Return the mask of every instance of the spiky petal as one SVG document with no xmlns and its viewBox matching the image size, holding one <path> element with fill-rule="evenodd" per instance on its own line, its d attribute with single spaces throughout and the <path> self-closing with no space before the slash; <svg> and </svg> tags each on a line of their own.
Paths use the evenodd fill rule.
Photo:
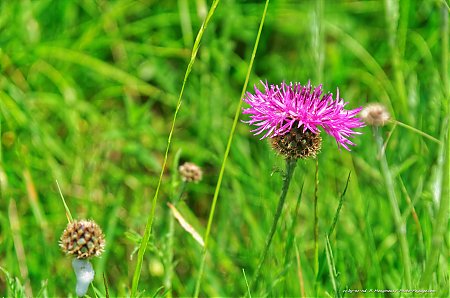
<svg viewBox="0 0 450 298">
<path fill-rule="evenodd" d="M 358 118 L 354 118 L 363 108 L 358 108 L 351 110 L 347 110 L 343 107 L 348 104 L 339 96 L 339 89 L 337 91 L 335 100 L 332 93 L 328 93 L 322 96 L 322 84 L 313 89 L 309 81 L 305 87 L 298 83 L 293 83 L 287 84 L 283 81 L 280 85 L 269 85 L 268 83 L 261 82 L 264 87 L 263 91 L 259 90 L 255 84 L 255 94 L 248 92 L 243 100 L 251 107 L 243 110 L 243 114 L 250 114 L 250 120 L 245 122 L 258 127 L 252 131 L 255 135 L 264 134 L 261 138 L 272 137 L 286 134 L 295 126 L 299 129 L 302 125 L 304 131 L 309 130 L 316 134 L 320 133 L 319 127 L 336 139 L 338 146 L 341 146 L 350 151 L 348 145 L 356 145 L 348 139 L 353 135 L 360 134 L 352 129 L 364 126 L 364 123 Z"/>
</svg>

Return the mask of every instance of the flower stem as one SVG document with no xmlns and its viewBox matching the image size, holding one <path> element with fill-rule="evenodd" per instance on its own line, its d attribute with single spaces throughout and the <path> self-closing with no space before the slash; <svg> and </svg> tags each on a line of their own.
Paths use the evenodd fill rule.
<svg viewBox="0 0 450 298">
<path fill-rule="evenodd" d="M 405 284 L 406 288 L 411 288 L 411 265 L 410 258 L 409 249 L 406 236 L 406 224 L 402 219 L 394 187 L 394 181 L 390 170 L 387 162 L 385 154 L 380 154 L 380 161 L 382 174 L 385 180 L 386 187 L 388 192 L 388 198 L 391 206 L 392 214 L 396 228 L 397 236 L 400 246 L 402 257 L 404 272 L 405 280 Z M 380 152 L 382 152 L 383 143 L 383 139 L 379 131 L 379 128 L 375 127 L 373 129 L 377 145 Z"/>
<path fill-rule="evenodd" d="M 398 125 L 408 129 L 416 133 L 433 141 L 439 144 L 441 144 L 441 141 L 422 131 L 411 126 L 396 120 L 391 121 L 396 125 Z"/>
<path fill-rule="evenodd" d="M 252 283 L 252 287 L 253 291 L 256 288 L 260 274 L 262 266 L 264 262 L 266 257 L 275 233 L 278 221 L 281 215 L 287 193 L 293 173 L 295 169 L 297 163 L 297 159 L 286 159 L 286 172 L 283 178 L 283 184 L 276 212 L 274 216 L 274 220 L 272 226 L 268 235 L 266 239 L 264 248 L 262 253 L 256 270 L 254 276 Z"/>
</svg>

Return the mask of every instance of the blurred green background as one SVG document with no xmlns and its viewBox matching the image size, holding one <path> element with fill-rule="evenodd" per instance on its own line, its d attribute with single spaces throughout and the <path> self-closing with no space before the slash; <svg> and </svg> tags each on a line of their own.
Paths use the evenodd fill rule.
<svg viewBox="0 0 450 298">
<path fill-rule="evenodd" d="M 176 104 L 194 40 L 212 1 L 201 0 L 155 1 L 58 0 L 16 1 L 0 0 L 0 188 L 0 296 L 65 296 L 74 295 L 75 278 L 70 261 L 60 250 L 57 243 L 67 221 L 56 183 L 57 179 L 74 218 L 92 218 L 105 230 L 107 245 L 103 257 L 92 261 L 96 270 L 97 295 L 105 295 L 102 274 L 107 278 L 110 296 L 128 296 L 137 256 L 133 253 L 144 230 L 161 167 Z M 284 80 L 323 85 L 326 91 L 335 92 L 336 87 L 352 109 L 373 101 L 386 104 L 393 118 L 440 140 L 434 141 L 417 132 L 392 123 L 379 129 L 386 143 L 386 157 L 406 232 L 411 264 L 412 289 L 433 289 L 435 293 L 422 295 L 447 297 L 449 293 L 448 266 L 448 152 L 449 46 L 448 1 L 393 0 L 379 1 L 300 1 L 278 0 L 270 3 L 248 89 L 261 80 L 276 84 Z M 330 237 L 337 275 L 331 278 L 327 263 L 315 286 L 313 267 L 313 206 L 315 161 L 299 161 L 278 229 L 262 273 L 260 288 L 251 296 L 337 296 L 332 283 L 337 280 L 341 296 L 344 289 L 406 289 L 404 267 L 385 180 L 371 128 L 364 127 L 352 151 L 339 150 L 332 138 L 323 134 L 324 143 L 319 158 L 319 251 L 325 250 L 325 234 L 332 223 L 349 172 L 351 177 L 335 232 Z M 205 32 L 193 70 L 187 82 L 158 202 L 150 247 L 145 254 L 139 289 L 145 297 L 163 293 L 164 259 L 170 215 L 167 205 L 177 185 L 175 152 L 180 152 L 180 162 L 191 161 L 203 167 L 204 181 L 188 185 L 178 208 L 183 215 L 203 236 L 212 198 L 264 6 L 262 1 L 221 0 Z M 239 121 L 227 165 L 211 233 L 211 243 L 201 290 L 201 296 L 243 296 L 247 290 L 244 275 L 250 280 L 274 215 L 280 188 L 284 161 L 266 143 L 251 135 L 249 126 Z M 173 296 L 189 296 L 193 293 L 203 249 L 177 224 L 174 241 L 175 265 Z M 304 185 L 299 213 L 295 208 L 302 184 Z M 365 297 L 369 294 L 353 293 L 346 296 Z"/>
</svg>

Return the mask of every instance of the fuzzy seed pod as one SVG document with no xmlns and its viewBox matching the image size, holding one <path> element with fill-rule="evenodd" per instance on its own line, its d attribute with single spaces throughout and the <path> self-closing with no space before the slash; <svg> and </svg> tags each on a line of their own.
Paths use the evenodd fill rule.
<svg viewBox="0 0 450 298">
<path fill-rule="evenodd" d="M 185 163 L 179 167 L 179 172 L 181 176 L 183 181 L 190 182 L 195 182 L 195 183 L 199 182 L 202 178 L 202 173 L 203 175 L 201 168 L 195 164 L 190 162 Z"/>
<path fill-rule="evenodd" d="M 303 125 L 298 128 L 294 125 L 291 130 L 287 133 L 283 135 L 278 135 L 271 138 L 272 147 L 286 158 L 296 159 L 300 158 L 305 159 L 310 157 L 315 158 L 319 151 L 321 147 L 322 139 L 319 134 L 316 134 L 307 129 L 308 130 L 303 131 Z"/>
<path fill-rule="evenodd" d="M 385 106 L 379 103 L 373 103 L 369 104 L 362 110 L 360 114 L 362 119 L 367 125 L 376 126 L 384 126 L 390 119 L 390 115 Z"/>
<path fill-rule="evenodd" d="M 78 259 L 86 259 L 95 256 L 99 256 L 104 252 L 105 240 L 104 235 L 100 227 L 92 220 L 74 220 L 73 222 L 69 223 L 61 236 L 59 244 L 63 251 L 67 254 L 72 255 Z"/>
</svg>

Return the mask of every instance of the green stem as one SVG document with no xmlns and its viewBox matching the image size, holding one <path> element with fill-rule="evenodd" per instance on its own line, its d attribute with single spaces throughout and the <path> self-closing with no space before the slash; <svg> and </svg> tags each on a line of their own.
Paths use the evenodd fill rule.
<svg viewBox="0 0 450 298">
<path fill-rule="evenodd" d="M 212 222 L 214 218 L 215 210 L 225 169 L 225 168 L 230 151 L 233 138 L 241 111 L 242 101 L 241 99 L 243 98 L 248 85 L 249 79 L 255 58 L 267 12 L 269 1 L 270 0 L 266 0 L 265 5 L 252 54 L 248 68 L 247 73 L 239 101 L 238 105 L 237 105 L 233 122 L 230 133 L 228 139 L 227 146 L 223 158 L 221 167 L 214 194 L 209 216 L 204 239 L 204 246 L 202 254 L 202 258 L 200 264 L 194 295 L 195 298 L 199 297 L 200 288 L 204 270 L 209 241 L 210 231 L 211 233 Z"/>
<path fill-rule="evenodd" d="M 136 297 L 145 251 L 146 251 L 151 234 L 159 192 L 164 174 L 164 171 L 167 163 L 168 155 L 171 145 L 172 138 L 174 131 L 178 113 L 182 103 L 182 99 L 187 80 L 197 56 L 201 40 L 208 24 L 214 13 L 220 0 L 214 0 L 208 13 L 198 33 L 192 49 L 191 57 L 186 70 L 173 118 L 171 127 L 167 141 L 167 144 L 157 186 L 152 202 L 150 214 L 148 217 L 141 243 L 139 247 L 137 261 L 132 280 L 131 297 Z"/>
<path fill-rule="evenodd" d="M 174 241 L 175 219 L 170 209 L 168 209 L 168 213 L 167 215 L 169 219 L 169 230 L 167 236 L 167 242 L 165 264 L 164 286 L 167 290 L 167 297 L 172 297 L 172 283 L 174 267 L 173 258 L 174 260 L 174 252 L 173 245 Z M 179 193 L 173 200 L 172 203 L 175 206 L 180 200 L 184 192 L 185 187 L 187 183 L 186 182 L 182 182 Z"/>
<path fill-rule="evenodd" d="M 319 249 L 318 240 L 319 236 L 318 217 L 318 182 L 319 184 L 318 175 L 318 168 L 319 170 L 318 158 L 316 158 L 315 182 L 314 199 L 314 265 L 315 281 L 314 285 L 316 296 L 317 294 L 318 279 L 319 269 Z"/>
<path fill-rule="evenodd" d="M 344 202 L 344 198 L 349 185 L 350 176 L 351 172 L 350 172 L 347 178 L 347 181 L 344 189 L 341 195 L 340 196 L 339 202 L 334 216 L 333 221 L 326 235 L 330 238 L 332 236 L 336 226 L 338 220 L 340 215 L 340 212 Z M 326 263 L 326 249 L 327 248 L 323 249 L 320 255 L 318 263 L 320 265 L 319 268 L 318 274 L 316 274 L 316 281 L 318 281 L 322 276 Z"/>
<path fill-rule="evenodd" d="M 402 257 L 405 279 L 405 283 L 406 288 L 411 288 L 411 265 L 410 258 L 409 249 L 406 236 L 406 225 L 402 218 L 397 199 L 394 186 L 394 180 L 388 165 L 385 154 L 382 153 L 383 144 L 383 140 L 379 131 L 379 128 L 375 127 L 373 129 L 380 156 L 381 169 L 385 182 L 388 193 L 388 198 L 391 206 L 392 214 L 396 228 L 397 235 L 400 246 Z"/>
<path fill-rule="evenodd" d="M 391 121 L 396 125 L 398 125 L 408 129 L 416 133 L 433 141 L 439 144 L 442 142 L 437 139 L 422 131 L 411 126 L 396 120 Z"/>
<path fill-rule="evenodd" d="M 449 12 L 450 8 L 446 2 L 441 3 L 441 50 L 442 54 L 441 57 L 442 77 L 444 96 L 448 99 L 450 95 L 450 85 L 448 65 L 449 59 Z"/>
<path fill-rule="evenodd" d="M 55 180 L 61 197 L 66 213 L 66 217 L 67 217 L 69 223 L 71 223 L 73 222 L 73 218 L 71 214 L 70 210 L 67 205 L 66 203 L 63 195 L 61 189 L 57 180 Z"/>
<path fill-rule="evenodd" d="M 164 282 L 164 286 L 167 291 L 167 297 L 171 298 L 172 297 L 172 285 L 173 271 L 174 267 L 173 260 L 174 253 L 173 251 L 174 233 L 175 219 L 173 215 L 172 216 L 171 211 L 168 207 L 169 226 L 169 230 L 167 236 L 167 245 L 166 252 L 165 269 Z"/>
<path fill-rule="evenodd" d="M 286 171 L 285 175 L 283 179 L 283 185 L 276 212 L 274 216 L 274 220 L 271 227 L 270 231 L 266 239 L 264 248 L 262 253 L 256 270 L 254 276 L 252 283 L 251 289 L 255 289 L 257 285 L 261 270 L 263 264 L 265 260 L 276 230 L 277 224 L 281 215 L 284 204 L 289 187 L 291 179 L 297 163 L 297 159 L 286 159 Z"/>
<path fill-rule="evenodd" d="M 431 248 L 425 264 L 425 268 L 420 280 L 420 288 L 433 288 L 430 284 L 436 269 L 442 251 L 441 250 L 445 237 L 445 233 L 448 233 L 447 227 L 448 225 L 448 213 L 450 202 L 449 187 L 450 181 L 450 177 L 448 169 L 450 162 L 450 143 L 449 145 L 450 132 L 448 129 L 448 117 L 442 127 L 442 135 L 443 144 L 439 150 L 438 164 L 437 166 L 442 174 L 442 181 L 440 198 L 435 198 L 439 200 L 439 206 L 433 228 L 434 232 L 431 239 Z M 447 251 L 442 254 L 447 255 L 449 251 Z"/>
<path fill-rule="evenodd" d="M 402 41 L 403 36 L 398 36 L 399 17 L 405 18 L 400 15 L 400 7 L 399 0 L 385 0 L 385 4 L 388 44 L 390 48 L 391 52 L 391 61 L 393 69 L 394 80 L 393 81 L 395 85 L 396 89 L 396 97 L 401 105 L 402 107 L 402 111 L 408 111 L 407 98 L 403 71 L 401 63 L 401 49 L 399 49 L 399 40 Z M 410 112 L 404 116 L 409 118 L 411 114 Z"/>
</svg>

